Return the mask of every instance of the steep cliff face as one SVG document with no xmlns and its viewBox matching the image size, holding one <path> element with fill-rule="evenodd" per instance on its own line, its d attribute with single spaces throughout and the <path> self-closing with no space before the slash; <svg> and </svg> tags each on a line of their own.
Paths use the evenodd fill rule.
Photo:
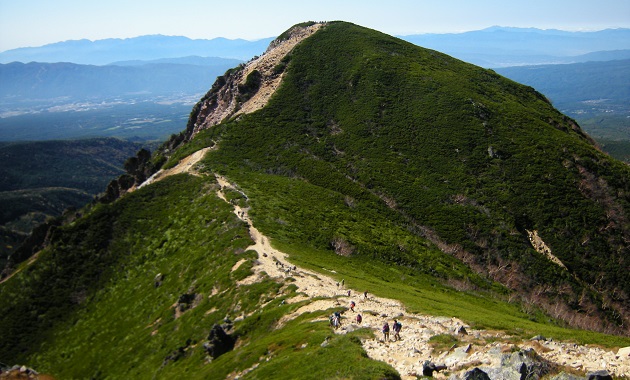
<svg viewBox="0 0 630 380">
<path fill-rule="evenodd" d="M 264 54 L 251 60 L 247 63 L 229 71 L 224 75 L 219 77 L 207 95 L 195 106 L 188 125 L 186 139 L 190 140 L 202 130 L 216 125 L 229 118 L 254 112 L 264 107 L 280 85 L 282 80 L 287 61 L 287 56 L 301 41 L 310 36 L 326 24 L 320 23 L 308 23 L 294 26 L 271 43 L 269 47 Z"/>
</svg>

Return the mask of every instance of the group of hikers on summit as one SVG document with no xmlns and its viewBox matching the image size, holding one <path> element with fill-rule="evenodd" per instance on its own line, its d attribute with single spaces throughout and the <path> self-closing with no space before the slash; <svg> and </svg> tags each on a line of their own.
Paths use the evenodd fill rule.
<svg viewBox="0 0 630 380">
<path fill-rule="evenodd" d="M 383 334 L 383 341 L 390 341 L 390 329 L 394 332 L 393 341 L 401 340 L 400 333 L 402 328 L 402 324 L 396 319 L 393 319 L 393 323 L 391 328 L 388 321 L 385 321 L 384 325 L 382 326 L 381 331 Z M 341 325 L 341 312 L 335 311 L 329 318 L 330 324 L 334 329 L 338 329 Z M 355 320 L 357 324 L 361 325 L 363 321 L 363 316 L 359 313 L 356 314 Z M 351 301 L 349 309 L 353 312 L 357 312 L 355 310 L 356 305 L 355 301 Z M 364 294 L 364 299 L 368 299 L 367 293 L 369 292 L 365 291 Z M 350 291 L 348 291 L 348 296 L 350 296 Z M 342 285 L 344 282 L 342 279 Z M 339 283 L 336 284 L 339 286 Z"/>
</svg>

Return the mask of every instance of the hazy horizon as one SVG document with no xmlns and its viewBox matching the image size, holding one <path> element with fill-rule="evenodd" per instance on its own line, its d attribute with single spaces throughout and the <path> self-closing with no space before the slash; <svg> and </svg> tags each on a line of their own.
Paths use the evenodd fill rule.
<svg viewBox="0 0 630 380">
<path fill-rule="evenodd" d="M 518 1 L 481 0 L 474 2 L 466 0 L 392 0 L 386 3 L 368 0 L 350 0 L 342 2 L 327 0 L 306 4 L 297 4 L 286 0 L 272 1 L 241 0 L 236 6 L 220 1 L 183 0 L 176 2 L 165 0 L 137 0 L 130 2 L 126 0 L 111 0 L 107 2 L 89 2 L 74 0 L 59 0 L 52 2 L 45 0 L 0 0 L 0 52 L 22 47 L 37 47 L 58 42 L 86 39 L 92 41 L 113 38 L 123 39 L 149 35 L 181 36 L 193 39 L 211 39 L 218 38 L 256 40 L 277 36 L 294 24 L 306 21 L 324 21 L 343 20 L 394 35 L 457 33 L 484 29 L 494 26 L 563 30 L 568 31 L 591 31 L 619 28 L 630 28 L 630 1 L 606 0 L 561 0 L 550 2 L 546 0 Z"/>
</svg>

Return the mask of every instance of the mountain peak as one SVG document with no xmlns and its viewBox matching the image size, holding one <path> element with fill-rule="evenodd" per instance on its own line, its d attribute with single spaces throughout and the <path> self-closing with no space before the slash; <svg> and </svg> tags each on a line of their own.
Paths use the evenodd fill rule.
<svg viewBox="0 0 630 380">
<path fill-rule="evenodd" d="M 188 128 L 188 139 L 192 138 L 202 130 L 218 124 L 227 119 L 256 111 L 264 107 L 280 85 L 286 64 L 285 60 L 287 56 L 299 43 L 313 34 L 325 25 L 324 23 L 309 22 L 295 25 L 271 42 L 265 53 L 260 56 L 255 57 L 244 65 L 240 66 L 235 70 L 230 70 L 223 76 L 219 77 L 209 92 L 196 107 L 198 113 L 193 112 Z"/>
<path fill-rule="evenodd" d="M 576 356 L 558 358 L 557 352 L 576 348 L 556 343 L 563 339 L 615 347 L 630 345 L 630 279 L 627 274 L 630 233 L 630 168 L 599 151 L 575 121 L 560 113 L 536 90 L 443 54 L 349 22 L 302 25 L 276 40 L 264 55 L 225 73 L 193 109 L 187 129 L 163 145 L 152 157 L 146 150 L 127 161 L 128 173 L 108 186 L 109 201 L 77 212 L 75 221 L 45 234 L 47 247 L 0 286 L 0 356 L 16 362 L 30 360 L 61 378 L 175 378 L 183 373 L 192 378 L 277 377 L 280 372 L 285 378 L 385 378 L 416 377 L 424 361 L 439 356 L 453 376 L 500 357 L 475 356 L 510 351 L 523 343 L 546 355 L 545 370 L 558 372 Z M 613 353 L 592 349 L 579 368 L 585 373 L 604 359 L 617 371 L 627 370 Z M 402 342 L 375 338 L 373 333 L 395 318 L 403 321 Z M 117 198 L 119 188 L 129 189 L 160 168 L 153 182 Z M 409 355 L 394 367 L 386 363 L 400 354 Z M 621 335 L 611 336 L 561 327 L 565 326 Z M 497 340 L 496 330 L 509 331 L 510 338 Z M 416 312 L 441 316 L 428 318 Z"/>
</svg>

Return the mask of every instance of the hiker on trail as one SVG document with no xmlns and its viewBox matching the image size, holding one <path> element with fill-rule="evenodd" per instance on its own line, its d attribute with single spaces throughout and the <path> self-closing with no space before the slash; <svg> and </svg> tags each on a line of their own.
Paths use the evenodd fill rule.
<svg viewBox="0 0 630 380">
<path fill-rule="evenodd" d="M 351 291 L 349 289 L 348 291 L 348 297 L 352 296 L 351 295 Z"/>
<path fill-rule="evenodd" d="M 333 326 L 336 330 L 337 329 L 341 326 L 341 316 L 339 312 L 335 312 L 334 314 L 333 312 Z"/>
<path fill-rule="evenodd" d="M 335 329 L 337 329 L 340 325 L 340 315 L 337 313 L 333 313 L 330 317 L 330 325 Z"/>
<path fill-rule="evenodd" d="M 364 299 L 368 299 L 368 292 L 367 289 L 364 293 Z"/>
<path fill-rule="evenodd" d="M 390 326 L 389 325 L 386 321 L 382 328 L 383 335 L 384 337 L 384 341 L 388 341 L 389 339 Z"/>
<path fill-rule="evenodd" d="M 342 288 L 343 287 L 345 283 L 345 279 L 342 279 L 341 284 Z"/>
<path fill-rule="evenodd" d="M 393 329 L 395 334 L 394 335 L 394 339 L 395 341 L 400 340 L 400 336 L 399 334 L 401 330 L 402 326 L 402 324 L 395 319 L 394 320 Z"/>
<path fill-rule="evenodd" d="M 362 322 L 362 318 L 361 314 L 357 314 L 356 319 L 357 324 L 361 324 Z"/>
<path fill-rule="evenodd" d="M 351 301 L 350 305 L 350 309 L 354 312 L 355 302 L 353 301 Z"/>
</svg>

